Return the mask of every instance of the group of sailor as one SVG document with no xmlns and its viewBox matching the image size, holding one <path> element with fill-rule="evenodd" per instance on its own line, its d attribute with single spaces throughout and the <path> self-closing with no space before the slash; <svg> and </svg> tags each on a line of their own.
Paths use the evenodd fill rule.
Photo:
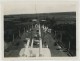
<svg viewBox="0 0 80 61">
<path fill-rule="evenodd" d="M 51 29 L 49 27 L 42 25 L 42 28 L 45 33 L 47 32 L 51 33 Z"/>
</svg>

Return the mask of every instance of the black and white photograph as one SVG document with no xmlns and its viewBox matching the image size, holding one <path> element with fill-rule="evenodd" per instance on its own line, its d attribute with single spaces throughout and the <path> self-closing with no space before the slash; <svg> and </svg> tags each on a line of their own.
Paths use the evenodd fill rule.
<svg viewBox="0 0 80 61">
<path fill-rule="evenodd" d="M 4 1 L 2 5 L 3 5 L 3 15 L 4 21 L 3 19 L 4 33 L 4 51 L 4 58 L 12 58 L 16 57 L 21 58 L 21 57 L 25 58 L 42 57 L 60 57 L 76 57 L 77 50 L 76 47 L 76 11 L 77 1 L 75 0 L 71 1 L 63 0 L 20 0 L 16 1 L 18 0 L 14 0 L 10 1 Z"/>
</svg>

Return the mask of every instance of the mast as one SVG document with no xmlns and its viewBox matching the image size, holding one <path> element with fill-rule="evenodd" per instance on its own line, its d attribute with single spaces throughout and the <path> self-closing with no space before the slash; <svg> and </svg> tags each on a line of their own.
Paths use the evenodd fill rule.
<svg viewBox="0 0 80 61">
<path fill-rule="evenodd" d="M 39 28 L 39 55 L 40 57 L 42 47 L 42 43 L 41 34 L 41 29 L 40 24 L 39 17 L 37 13 L 37 8 L 36 10 L 37 7 L 36 2 L 37 4 L 37 0 L 35 0 L 35 7 L 36 17 Z"/>
</svg>

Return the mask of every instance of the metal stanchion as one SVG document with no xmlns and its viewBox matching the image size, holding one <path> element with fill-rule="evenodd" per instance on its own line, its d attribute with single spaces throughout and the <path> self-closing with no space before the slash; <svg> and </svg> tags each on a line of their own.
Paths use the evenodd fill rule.
<svg viewBox="0 0 80 61">
<path fill-rule="evenodd" d="M 19 38 L 20 36 L 20 29 L 19 31 Z"/>
<path fill-rule="evenodd" d="M 60 43 L 62 40 L 62 33 L 60 31 L 61 36 Z"/>
<path fill-rule="evenodd" d="M 68 51 L 70 50 L 70 40 L 69 42 L 69 46 Z"/>
<path fill-rule="evenodd" d="M 14 33 L 13 35 L 13 43 L 14 41 Z"/>
</svg>

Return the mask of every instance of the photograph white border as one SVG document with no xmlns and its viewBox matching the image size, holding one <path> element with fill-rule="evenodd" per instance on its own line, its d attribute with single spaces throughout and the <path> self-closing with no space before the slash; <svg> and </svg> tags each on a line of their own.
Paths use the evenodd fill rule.
<svg viewBox="0 0 80 61">
<path fill-rule="evenodd" d="M 67 61 L 68 60 L 73 61 L 77 60 L 75 61 L 80 60 L 80 56 L 79 58 L 80 54 L 80 46 L 79 48 L 80 44 L 80 17 L 79 19 L 80 15 L 80 7 L 79 9 L 80 5 L 80 1 L 79 0 L 77 5 L 76 12 L 76 50 L 77 48 L 76 53 L 76 57 L 38 57 L 40 58 L 36 57 L 32 58 L 31 57 L 29 58 L 25 58 L 21 57 L 23 58 L 19 57 L 17 57 L 11 58 L 13 57 L 9 58 L 4 58 L 4 12 L 2 4 L 0 2 L 0 46 L 1 44 L 0 49 L 0 59 L 3 60 L 8 61 L 11 60 L 9 61 L 14 60 L 20 60 L 18 61 L 25 60 L 51 60 L 51 61 L 55 60 L 53 61 L 58 60 L 62 60 L 60 61 L 64 60 Z"/>
</svg>

